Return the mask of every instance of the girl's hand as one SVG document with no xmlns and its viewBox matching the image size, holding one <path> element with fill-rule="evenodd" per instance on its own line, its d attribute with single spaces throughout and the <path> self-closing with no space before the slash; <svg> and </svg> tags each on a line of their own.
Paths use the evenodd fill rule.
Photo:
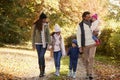
<svg viewBox="0 0 120 80">
<path fill-rule="evenodd" d="M 47 50 L 51 50 L 52 48 L 51 44 L 50 46 L 49 44 L 47 47 Z"/>
</svg>

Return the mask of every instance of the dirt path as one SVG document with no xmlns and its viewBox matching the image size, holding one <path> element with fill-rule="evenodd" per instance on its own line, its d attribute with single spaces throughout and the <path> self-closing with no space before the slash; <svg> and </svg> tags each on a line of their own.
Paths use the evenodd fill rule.
<svg viewBox="0 0 120 80">
<path fill-rule="evenodd" d="M 53 58 L 50 58 L 50 52 L 47 51 L 46 56 L 45 54 L 46 62 L 46 76 L 43 78 L 39 78 L 38 75 L 39 75 L 38 60 L 36 51 L 29 50 L 17 49 L 4 48 L 0 48 L 0 80 L 8 80 L 4 74 L 11 74 L 7 76 L 11 78 L 10 80 L 51 80 L 48 78 L 55 76 L 53 75 L 54 67 L 54 63 Z M 113 67 L 99 63 L 95 63 L 98 65 L 96 65 L 98 69 L 97 70 L 97 74 L 99 75 L 98 79 L 95 80 L 120 80 L 120 76 L 119 74 L 120 70 L 116 68 L 116 69 Z M 67 74 L 64 76 L 62 76 L 66 78 L 62 79 L 63 80 L 85 80 L 86 71 L 81 59 L 81 57 L 78 62 L 77 73 L 76 79 L 71 79 L 67 78 Z M 110 76 L 114 77 L 110 79 L 109 76 L 112 77 Z"/>
<path fill-rule="evenodd" d="M 10 74 L 16 77 L 18 78 L 16 79 L 25 80 L 38 80 L 39 70 L 38 65 L 38 61 L 36 51 L 25 50 L 17 49 L 4 48 L 0 48 L 0 72 L 7 73 L 5 74 Z M 47 76 L 51 70 L 52 69 L 50 69 L 52 65 L 53 67 L 53 59 L 49 57 L 49 52 L 47 52 L 46 57 L 46 66 L 50 66 L 46 68 L 47 75 L 46 73 Z"/>
<path fill-rule="evenodd" d="M 25 50 L 19 49 L 2 48 L 1 48 L 0 49 L 0 72 L 1 72 L 5 73 L 10 74 L 16 77 L 17 79 L 17 80 L 21 79 L 19 80 L 47 80 L 50 76 L 49 74 L 51 73 L 52 69 L 54 69 L 54 65 L 53 61 L 54 62 L 52 58 L 48 57 L 50 56 L 49 52 L 46 53 L 46 70 L 47 74 L 46 72 L 46 77 L 42 78 L 44 79 L 41 78 L 39 79 L 38 74 L 39 76 L 39 70 L 37 60 L 37 56 L 36 51 Z M 80 80 L 80 77 L 81 79 L 84 75 L 85 77 L 85 70 L 83 65 L 80 59 L 79 61 L 77 73 L 77 77 L 76 80 Z"/>
</svg>

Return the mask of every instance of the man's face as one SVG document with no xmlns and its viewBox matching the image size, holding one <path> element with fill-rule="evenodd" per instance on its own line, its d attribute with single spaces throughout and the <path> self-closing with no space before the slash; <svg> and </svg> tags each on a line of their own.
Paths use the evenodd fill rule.
<svg viewBox="0 0 120 80">
<path fill-rule="evenodd" d="M 87 14 L 85 18 L 84 16 L 84 20 L 88 20 L 87 21 L 91 20 L 91 18 L 90 14 Z"/>
</svg>

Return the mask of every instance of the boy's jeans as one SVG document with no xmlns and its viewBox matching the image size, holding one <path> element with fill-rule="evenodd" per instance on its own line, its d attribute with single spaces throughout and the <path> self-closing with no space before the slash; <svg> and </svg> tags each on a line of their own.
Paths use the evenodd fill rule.
<svg viewBox="0 0 120 80">
<path fill-rule="evenodd" d="M 76 72 L 77 66 L 78 58 L 74 59 L 75 58 L 71 59 L 70 57 L 70 62 L 69 69 L 72 70 L 73 68 L 73 72 Z"/>
<path fill-rule="evenodd" d="M 61 51 L 56 51 L 58 52 L 54 52 L 54 58 L 55 66 L 56 70 L 60 70 L 60 62 L 62 54 Z"/>
<path fill-rule="evenodd" d="M 38 61 L 39 67 L 42 66 L 46 67 L 45 66 L 45 58 L 44 57 L 47 47 L 45 48 L 44 49 L 42 45 L 36 45 L 36 47 L 38 55 Z"/>
</svg>

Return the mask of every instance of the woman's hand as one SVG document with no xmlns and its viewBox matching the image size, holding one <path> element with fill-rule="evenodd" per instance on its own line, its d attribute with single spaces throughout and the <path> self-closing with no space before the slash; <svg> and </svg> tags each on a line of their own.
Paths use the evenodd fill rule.
<svg viewBox="0 0 120 80">
<path fill-rule="evenodd" d="M 48 45 L 47 48 L 47 50 L 51 50 L 52 49 L 52 45 Z"/>
</svg>

